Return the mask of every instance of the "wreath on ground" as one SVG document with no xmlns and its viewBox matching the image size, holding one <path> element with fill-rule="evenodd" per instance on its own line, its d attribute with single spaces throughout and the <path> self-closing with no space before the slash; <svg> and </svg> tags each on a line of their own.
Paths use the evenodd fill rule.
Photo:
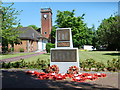
<svg viewBox="0 0 120 90">
<path fill-rule="evenodd" d="M 30 74 L 37 76 L 39 78 L 37 79 L 44 80 L 48 79 L 53 80 L 65 80 L 65 79 L 77 82 L 83 82 L 87 80 L 95 80 L 99 78 L 97 77 L 106 77 L 106 74 L 102 73 L 91 74 L 89 73 L 79 73 L 79 68 L 77 66 L 73 66 L 69 67 L 68 71 L 67 72 L 69 73 L 62 73 L 64 74 L 58 73 L 59 71 L 59 69 L 57 65 L 53 65 L 49 67 L 48 66 L 47 71 L 49 73 L 42 72 L 32 71 L 28 71 L 25 73 Z"/>
<path fill-rule="evenodd" d="M 52 65 L 46 69 L 46 72 L 49 73 L 59 73 L 59 67 L 56 65 Z"/>
<path fill-rule="evenodd" d="M 76 66 L 73 66 L 69 67 L 69 69 L 67 71 L 68 74 L 78 74 L 79 72 L 79 68 Z"/>
</svg>

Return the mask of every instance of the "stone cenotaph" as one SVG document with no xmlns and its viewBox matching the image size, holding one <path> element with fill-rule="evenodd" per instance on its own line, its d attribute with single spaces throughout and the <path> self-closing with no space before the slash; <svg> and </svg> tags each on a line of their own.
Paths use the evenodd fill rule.
<svg viewBox="0 0 120 90">
<path fill-rule="evenodd" d="M 58 72 L 62 73 L 66 73 L 70 66 L 75 66 L 79 67 L 79 61 L 78 48 L 73 48 L 72 35 L 71 28 L 58 28 L 56 31 L 56 35 L 55 48 L 51 48 L 51 54 L 50 65 L 56 65 L 58 66 L 60 71 Z"/>
</svg>

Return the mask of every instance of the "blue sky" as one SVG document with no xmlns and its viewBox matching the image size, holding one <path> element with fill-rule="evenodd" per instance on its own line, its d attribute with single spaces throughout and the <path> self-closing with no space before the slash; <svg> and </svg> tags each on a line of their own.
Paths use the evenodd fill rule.
<svg viewBox="0 0 120 90">
<path fill-rule="evenodd" d="M 107 18 L 114 14 L 114 13 L 118 11 L 118 2 L 15 2 L 14 6 L 12 6 L 16 8 L 16 10 L 23 10 L 23 12 L 21 12 L 21 13 L 18 17 L 20 20 L 21 18 L 21 25 L 25 26 L 32 25 L 36 25 L 38 27 L 42 27 L 39 25 L 41 25 L 41 21 L 39 20 L 41 20 L 40 11 L 41 8 L 45 8 L 47 7 L 52 9 L 53 16 L 52 17 L 53 25 L 55 25 L 55 22 L 54 22 L 56 19 L 57 10 L 64 11 L 66 10 L 71 11 L 74 9 L 75 9 L 75 16 L 80 16 L 84 13 L 85 13 L 84 20 L 88 27 L 92 27 L 93 23 L 97 29 L 98 25 L 99 26 L 101 21 L 105 18 Z"/>
</svg>

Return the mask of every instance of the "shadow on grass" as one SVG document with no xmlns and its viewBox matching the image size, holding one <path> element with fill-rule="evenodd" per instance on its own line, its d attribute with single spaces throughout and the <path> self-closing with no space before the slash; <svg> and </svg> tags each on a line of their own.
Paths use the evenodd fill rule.
<svg viewBox="0 0 120 90">
<path fill-rule="evenodd" d="M 40 80 L 35 77 L 31 75 L 27 75 L 25 72 L 21 71 L 13 71 L 3 70 L 2 73 L 2 86 L 3 90 L 5 88 L 48 88 L 61 89 L 61 88 L 63 89 L 68 88 L 72 88 L 72 90 L 76 88 L 89 89 L 110 89 L 109 86 L 103 87 L 101 85 L 95 84 L 83 83 L 83 82 L 81 83 L 77 82 L 65 81 L 61 81 L 45 80 Z M 115 89 L 117 88 L 113 88 L 112 87 L 110 88 Z"/>
<path fill-rule="evenodd" d="M 116 56 L 120 56 L 120 53 L 106 53 L 102 55 L 107 55 Z"/>
<path fill-rule="evenodd" d="M 50 53 L 44 53 L 44 55 L 50 55 Z"/>
</svg>

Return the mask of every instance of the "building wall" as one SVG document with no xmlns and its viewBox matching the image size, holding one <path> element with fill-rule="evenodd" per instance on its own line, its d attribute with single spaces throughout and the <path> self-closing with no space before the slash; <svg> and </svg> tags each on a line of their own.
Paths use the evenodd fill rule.
<svg viewBox="0 0 120 90">
<path fill-rule="evenodd" d="M 20 48 L 23 48 L 24 50 L 24 52 L 32 52 L 38 50 L 38 42 L 37 41 L 29 40 L 22 40 L 20 44 L 14 44 L 14 52 L 20 52 Z M 9 47 L 8 48 L 12 47 L 9 45 L 8 45 Z"/>
<path fill-rule="evenodd" d="M 20 52 L 20 48 L 23 48 L 25 53 L 26 52 L 28 51 L 27 47 L 28 49 L 27 45 L 27 41 L 29 40 L 22 40 L 20 44 L 14 44 L 14 52 Z"/>
<path fill-rule="evenodd" d="M 46 45 L 48 42 L 48 40 L 46 39 L 40 39 L 38 42 L 38 49 L 39 51 L 43 51 L 46 50 Z"/>
<path fill-rule="evenodd" d="M 47 39 L 43 39 L 42 42 L 42 50 L 46 50 L 46 45 L 48 42 L 48 40 Z"/>
<path fill-rule="evenodd" d="M 30 45 L 29 49 L 30 47 L 30 51 L 28 52 L 32 52 L 38 50 L 38 46 L 37 41 L 29 41 Z"/>
<path fill-rule="evenodd" d="M 42 40 L 41 38 L 38 42 L 38 50 L 40 51 L 44 50 L 42 48 Z"/>
</svg>

